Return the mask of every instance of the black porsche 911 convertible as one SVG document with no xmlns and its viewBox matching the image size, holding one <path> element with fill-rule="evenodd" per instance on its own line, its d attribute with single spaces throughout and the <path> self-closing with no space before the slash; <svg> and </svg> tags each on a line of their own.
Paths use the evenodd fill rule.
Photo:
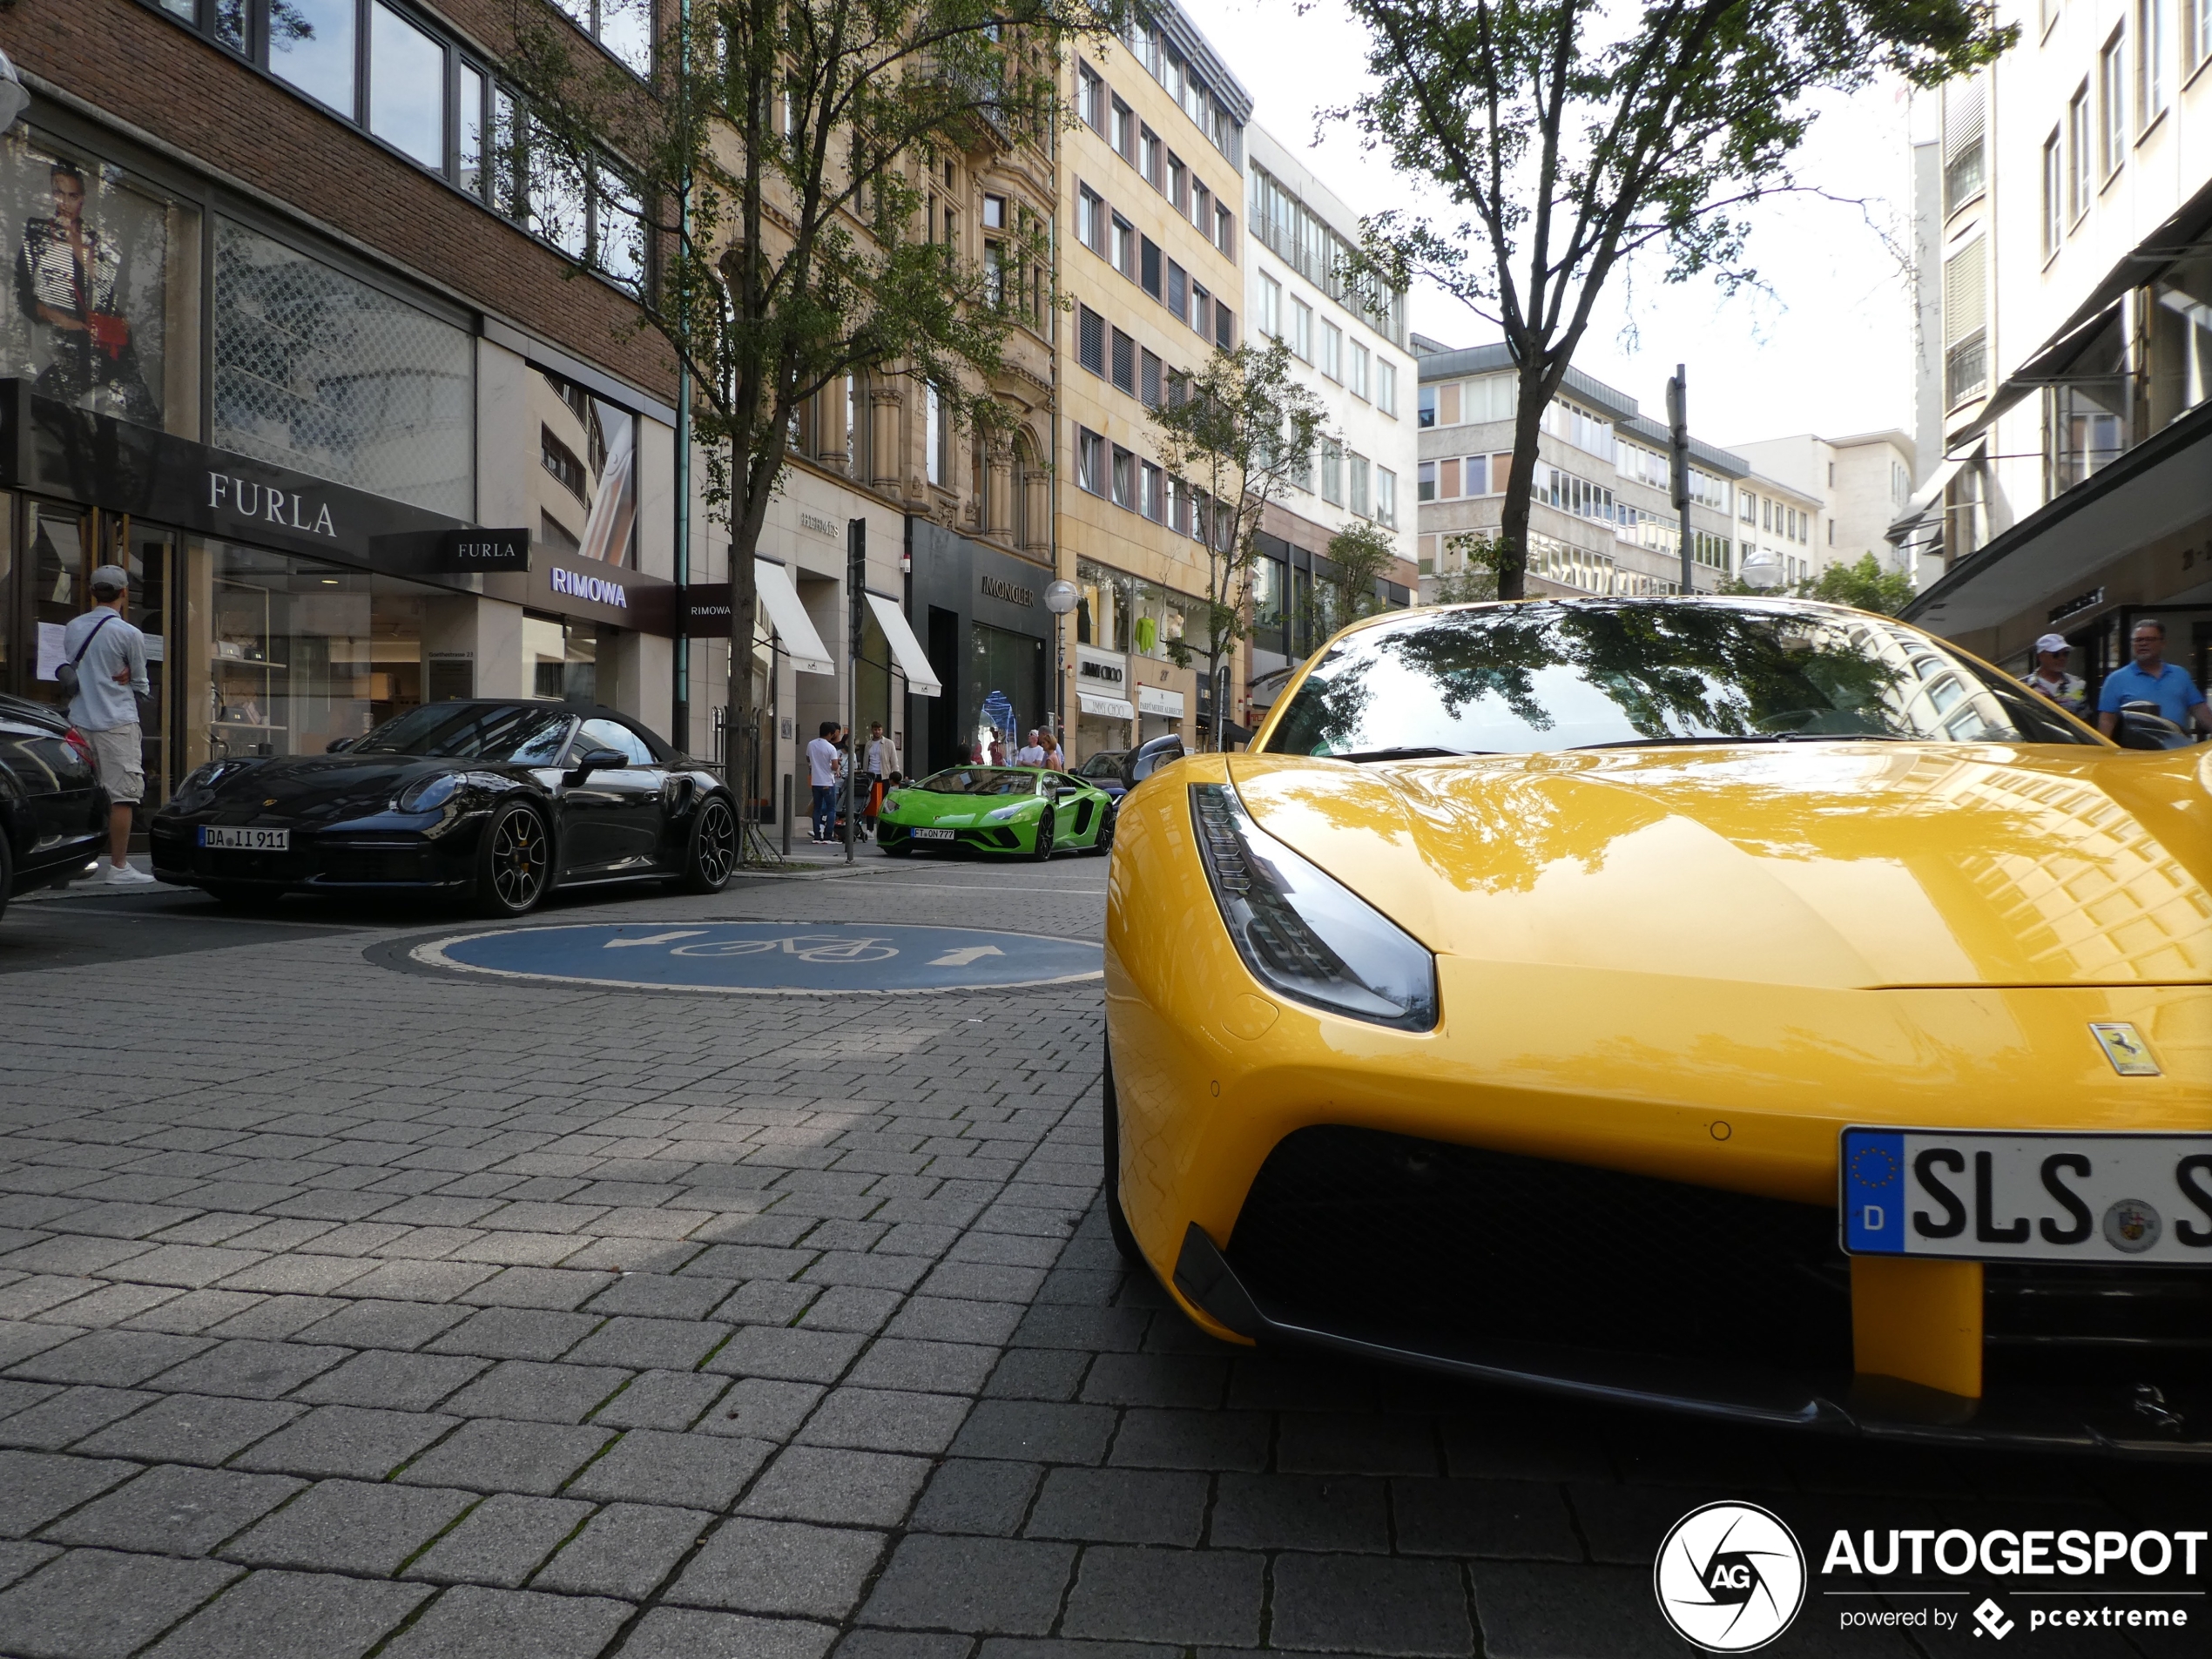
<svg viewBox="0 0 2212 1659">
<path fill-rule="evenodd" d="M 468 899 L 484 914 L 511 917 L 530 910 L 551 888 L 648 879 L 675 880 L 694 893 L 716 893 L 727 883 L 739 853 L 734 800 L 718 779 L 690 765 L 644 728 L 613 711 L 521 700 L 464 700 L 422 705 L 324 756 L 221 759 L 195 771 L 150 824 L 153 873 L 163 881 L 200 887 L 221 902 L 249 903 L 288 893 L 439 893 Z"/>
</svg>

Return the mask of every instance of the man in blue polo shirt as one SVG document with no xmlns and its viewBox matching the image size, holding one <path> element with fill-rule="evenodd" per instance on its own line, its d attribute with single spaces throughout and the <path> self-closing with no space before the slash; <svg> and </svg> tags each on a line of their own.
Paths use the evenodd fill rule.
<svg viewBox="0 0 2212 1659">
<path fill-rule="evenodd" d="M 2156 704 L 2160 713 L 2187 732 L 2193 721 L 2199 729 L 2212 734 L 2212 708 L 2208 708 L 2204 695 L 2181 667 L 2164 662 L 2165 630 L 2162 623 L 2148 618 L 2136 624 L 2130 637 L 2134 661 L 2106 676 L 2099 693 L 2099 728 L 2109 737 L 2118 729 L 2120 710 L 2129 702 L 2148 701 Z"/>
</svg>

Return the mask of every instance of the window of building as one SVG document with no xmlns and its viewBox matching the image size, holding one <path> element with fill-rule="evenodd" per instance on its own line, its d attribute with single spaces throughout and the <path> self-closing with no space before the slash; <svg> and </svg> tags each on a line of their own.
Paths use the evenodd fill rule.
<svg viewBox="0 0 2212 1659">
<path fill-rule="evenodd" d="M 1163 523 L 1168 520 L 1165 496 L 1165 476 L 1160 466 L 1148 461 L 1141 463 L 1141 493 L 1139 510 L 1143 516 Z"/>
<path fill-rule="evenodd" d="M 1077 205 L 1077 233 L 1079 240 L 1092 251 L 1103 254 L 1107 252 L 1106 220 L 1107 212 L 1103 198 L 1086 185 L 1079 185 Z"/>
<path fill-rule="evenodd" d="M 1116 96 L 1111 102 L 1109 140 L 1113 148 L 1125 159 L 1134 164 L 1136 160 L 1135 118 L 1130 107 Z"/>
<path fill-rule="evenodd" d="M 1943 91 L 1944 205 L 1946 216 L 1983 194 L 1986 175 L 1984 150 L 1986 104 L 1985 84 L 1979 77 L 1949 84 Z"/>
<path fill-rule="evenodd" d="M 351 118 L 355 110 L 355 0 L 288 0 L 285 26 L 266 31 L 269 70 L 272 73 L 316 100 Z"/>
<path fill-rule="evenodd" d="M 1291 303 L 1291 325 L 1290 344 L 1292 353 L 1303 361 L 1312 362 L 1313 356 L 1313 329 L 1314 315 L 1312 307 L 1294 299 Z"/>
<path fill-rule="evenodd" d="M 1188 170 L 1179 158 L 1170 151 L 1166 152 L 1166 172 L 1165 192 L 1180 214 L 1187 217 L 1189 212 L 1190 180 Z"/>
<path fill-rule="evenodd" d="M 1005 257 L 1002 245 L 995 240 L 985 242 L 983 265 L 985 297 L 988 304 L 995 308 L 1002 308 L 1006 302 L 1006 284 Z"/>
<path fill-rule="evenodd" d="M 1387 527 L 1395 528 L 1397 524 L 1396 499 L 1396 475 L 1391 469 L 1377 467 L 1374 476 L 1374 516 L 1377 522 Z"/>
<path fill-rule="evenodd" d="M 1107 487 L 1106 444 L 1103 435 L 1079 427 L 1076 431 L 1076 481 L 1079 488 L 1095 495 L 1105 495 Z"/>
<path fill-rule="evenodd" d="M 1112 499 L 1116 506 L 1133 509 L 1136 502 L 1136 459 L 1130 451 L 1116 447 L 1112 451 Z"/>
<path fill-rule="evenodd" d="M 2087 212 L 2093 195 L 2093 144 L 2090 89 L 2086 78 L 2074 93 L 2067 109 L 2068 161 L 2067 207 L 2069 225 L 2078 222 Z"/>
<path fill-rule="evenodd" d="M 1417 502 L 1428 502 L 1438 499 L 1438 463 L 1434 462 L 1423 462 L 1419 464 L 1417 470 Z"/>
<path fill-rule="evenodd" d="M 1136 391 L 1136 343 L 1131 336 L 1117 328 L 1112 332 L 1112 363 L 1111 381 L 1116 388 L 1132 394 Z"/>
<path fill-rule="evenodd" d="M 1167 261 L 1165 301 L 1170 312 L 1187 325 L 1190 320 L 1189 308 L 1190 298 L 1187 274 L 1177 263 L 1171 260 Z"/>
<path fill-rule="evenodd" d="M 1214 307 L 1214 324 L 1213 335 L 1215 343 L 1221 350 L 1233 350 L 1236 345 L 1235 319 L 1233 312 L 1227 306 L 1216 301 Z"/>
<path fill-rule="evenodd" d="M 2121 31 L 2115 30 L 2101 51 L 2098 71 L 2101 121 L 2100 158 L 2102 173 L 2107 178 L 2117 172 L 2125 159 L 2127 139 L 2126 82 L 2124 42 Z"/>
<path fill-rule="evenodd" d="M 1280 338 L 1282 331 L 1281 317 L 1282 293 L 1280 284 L 1263 273 L 1256 285 L 1257 325 L 1262 334 L 1269 338 Z"/>
<path fill-rule="evenodd" d="M 1319 445 L 1321 481 L 1320 495 L 1325 501 L 1339 505 L 1344 504 L 1344 451 L 1334 440 L 1324 439 Z"/>
<path fill-rule="evenodd" d="M 1233 260 L 1237 258 L 1234 214 L 1227 206 L 1217 204 L 1215 208 L 1213 237 L 1216 246 L 1225 256 Z"/>
<path fill-rule="evenodd" d="M 1355 341 L 1350 345 L 1349 366 L 1346 384 L 1352 395 L 1364 401 L 1368 398 L 1370 353 L 1364 345 Z"/>
<path fill-rule="evenodd" d="M 1081 367 L 1102 376 L 1105 374 L 1105 323 L 1102 315 L 1087 307 L 1079 307 L 1077 317 L 1078 361 Z"/>
<path fill-rule="evenodd" d="M 650 75 L 652 64 L 652 0 L 556 0 L 563 12 L 634 73 L 642 76 Z"/>
<path fill-rule="evenodd" d="M 1110 261 L 1119 273 L 1133 280 L 1137 277 L 1137 235 L 1130 223 L 1115 214 L 1110 221 L 1111 246 Z"/>
<path fill-rule="evenodd" d="M 1107 129 L 1107 94 L 1103 79 L 1086 64 L 1078 64 L 1078 107 L 1081 118 L 1095 131 L 1103 134 Z"/>
<path fill-rule="evenodd" d="M 1161 247 L 1149 237 L 1140 237 L 1139 287 L 1149 295 L 1158 300 L 1164 298 L 1163 268 L 1163 258 Z"/>
<path fill-rule="evenodd" d="M 1191 180 L 1189 217 L 1193 226 L 1203 235 L 1211 239 L 1213 228 L 1213 210 L 1211 192 L 1194 174 Z"/>
<path fill-rule="evenodd" d="M 1423 385 L 1419 388 L 1418 405 L 1418 426 L 1422 428 L 1433 428 L 1438 423 L 1438 388 L 1433 385 Z"/>
<path fill-rule="evenodd" d="M 927 482 L 941 486 L 947 484 L 950 475 L 950 424 L 947 418 L 943 396 L 939 388 L 932 384 L 927 388 L 924 398 L 926 469 Z"/>
<path fill-rule="evenodd" d="M 1946 407 L 1952 407 L 1982 392 L 1987 381 L 1986 333 L 1986 239 L 1978 235 L 1945 262 L 1943 293 Z"/>
<path fill-rule="evenodd" d="M 1350 499 L 1347 504 L 1353 514 L 1363 516 L 1371 516 L 1370 475 L 1370 461 L 1355 452 L 1346 452 L 1346 458 Z"/>
<path fill-rule="evenodd" d="M 1163 360 L 1148 349 L 1142 349 L 1139 357 L 1138 395 L 1146 407 L 1156 408 L 1161 405 L 1163 392 Z"/>
<path fill-rule="evenodd" d="M 1004 229 L 1007 226 L 1007 199 L 1002 196 L 987 193 L 982 199 L 982 224 L 986 229 Z"/>
<path fill-rule="evenodd" d="M 2044 254 L 2047 259 L 2057 253 L 2064 236 L 2064 188 L 2061 133 L 2054 127 L 2044 143 L 2042 158 L 2042 239 Z"/>
<path fill-rule="evenodd" d="M 1157 135 L 1148 126 L 1140 125 L 1137 164 L 1141 174 L 1156 190 L 1165 191 L 1164 148 Z"/>
<path fill-rule="evenodd" d="M 2197 68 L 2212 58 L 2212 0 L 2187 0 L 2182 40 L 2185 76 L 2194 75 Z"/>
<path fill-rule="evenodd" d="M 2137 0 L 2136 88 L 2138 123 L 2147 130 L 2165 109 L 2167 98 L 2166 76 L 2166 0 Z"/>
<path fill-rule="evenodd" d="M 1210 293 L 1203 286 L 1194 282 L 1191 286 L 1191 299 L 1187 322 L 1204 337 L 1211 333 L 1212 301 Z"/>
<path fill-rule="evenodd" d="M 370 6 L 369 130 L 431 170 L 444 172 L 446 158 L 445 48 L 443 43 L 378 0 Z"/>
<path fill-rule="evenodd" d="M 1374 404 L 1382 413 L 1395 417 L 1398 414 L 1397 394 L 1397 368 L 1391 360 L 1379 353 L 1375 359 L 1375 379 Z"/>
<path fill-rule="evenodd" d="M 1341 382 L 1344 378 L 1344 341 L 1342 331 L 1334 324 L 1324 321 L 1321 327 L 1320 354 L 1318 366 L 1322 373 L 1330 379 Z"/>
</svg>

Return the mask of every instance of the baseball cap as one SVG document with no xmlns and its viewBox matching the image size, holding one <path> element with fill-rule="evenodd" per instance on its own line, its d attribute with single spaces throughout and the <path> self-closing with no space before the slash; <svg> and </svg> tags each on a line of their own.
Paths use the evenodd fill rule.
<svg viewBox="0 0 2212 1659">
<path fill-rule="evenodd" d="M 131 585 L 128 573 L 124 568 L 112 564 L 105 564 L 94 570 L 90 579 L 91 587 L 97 588 L 126 589 Z"/>
<path fill-rule="evenodd" d="M 2054 632 L 2044 635 L 2036 641 L 2034 648 L 2037 653 L 2069 652 L 2073 647 L 2065 637 Z"/>
</svg>

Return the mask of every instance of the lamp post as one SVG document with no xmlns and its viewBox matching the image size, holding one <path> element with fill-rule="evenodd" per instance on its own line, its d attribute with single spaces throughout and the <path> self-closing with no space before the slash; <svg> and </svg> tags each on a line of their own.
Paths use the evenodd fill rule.
<svg viewBox="0 0 2212 1659">
<path fill-rule="evenodd" d="M 1776 590 L 1784 585 L 1784 573 L 1781 556 L 1764 549 L 1746 552 L 1739 562 L 1738 573 L 1744 584 L 1763 592 Z"/>
<path fill-rule="evenodd" d="M 1057 578 L 1045 589 L 1044 604 L 1054 617 L 1055 736 L 1062 745 L 1062 765 L 1072 764 L 1072 755 L 1067 752 L 1071 744 L 1066 727 L 1064 665 L 1064 644 L 1062 619 L 1076 610 L 1080 601 L 1080 591 L 1076 583 L 1064 578 Z"/>
</svg>

